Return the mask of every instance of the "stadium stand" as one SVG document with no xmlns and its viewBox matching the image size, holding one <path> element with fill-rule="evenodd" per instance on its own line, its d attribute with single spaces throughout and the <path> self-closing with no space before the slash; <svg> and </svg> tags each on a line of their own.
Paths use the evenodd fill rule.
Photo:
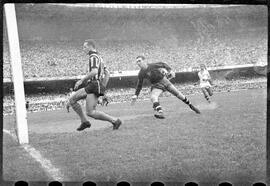
<svg viewBox="0 0 270 186">
<path fill-rule="evenodd" d="M 150 62 L 165 61 L 178 71 L 188 67 L 197 67 L 201 62 L 211 67 L 244 64 L 254 64 L 261 60 L 262 56 L 267 56 L 267 9 L 263 6 L 231 6 L 223 8 L 169 9 L 132 9 L 126 8 L 120 9 L 110 8 L 81 7 L 73 8 L 66 6 L 30 4 L 16 6 L 23 68 L 25 78 L 54 77 L 84 75 L 87 58 L 82 49 L 82 44 L 85 39 L 91 38 L 96 40 L 99 50 L 111 71 L 118 71 L 135 70 L 134 59 L 137 55 L 144 54 Z M 6 32 L 4 28 L 4 78 L 10 77 L 9 55 Z"/>
<path fill-rule="evenodd" d="M 206 63 L 206 65 L 211 67 L 231 65 L 254 64 L 261 62 L 261 56 L 267 56 L 267 39 L 258 37 L 246 40 L 236 39 L 228 39 L 223 42 L 218 41 L 218 42 L 213 41 L 208 43 L 207 45 L 197 46 L 193 43 L 189 43 L 189 45 L 165 48 L 154 43 L 148 42 L 101 42 L 100 51 L 111 71 L 117 71 L 136 70 L 136 65 L 134 65 L 134 59 L 138 54 L 143 53 L 149 60 L 149 62 L 160 61 L 165 61 L 178 71 L 191 66 L 195 67 L 202 63 Z M 52 77 L 74 76 L 84 74 L 87 63 L 87 57 L 81 49 L 81 43 L 71 42 L 57 42 L 53 41 L 49 42 L 37 41 L 21 41 L 21 52 L 23 65 L 23 69 L 25 78 Z M 10 77 L 10 70 L 8 48 L 4 44 L 4 77 L 6 78 Z"/>
</svg>

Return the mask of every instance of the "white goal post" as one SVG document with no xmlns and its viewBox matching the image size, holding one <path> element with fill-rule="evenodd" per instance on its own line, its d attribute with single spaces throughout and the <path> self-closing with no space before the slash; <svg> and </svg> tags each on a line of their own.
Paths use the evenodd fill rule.
<svg viewBox="0 0 270 186">
<path fill-rule="evenodd" d="M 11 60 L 12 77 L 13 81 L 14 88 L 14 92 L 16 111 L 16 116 L 17 132 L 18 140 L 20 144 L 24 144 L 29 143 L 28 130 L 27 118 L 27 114 L 25 104 L 25 98 L 24 85 L 22 68 L 20 50 L 19 44 L 19 40 L 17 24 L 15 9 L 15 5 L 13 4 L 8 3 L 4 5 L 5 16 L 6 18 L 7 31 L 8 35 L 9 49 Z"/>
</svg>

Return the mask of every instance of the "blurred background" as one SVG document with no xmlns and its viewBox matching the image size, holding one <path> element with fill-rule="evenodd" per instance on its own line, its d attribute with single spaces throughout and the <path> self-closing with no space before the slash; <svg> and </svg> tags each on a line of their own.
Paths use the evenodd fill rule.
<svg viewBox="0 0 270 186">
<path fill-rule="evenodd" d="M 124 8 L 102 8 L 82 6 L 69 6 L 53 4 L 16 4 L 16 8 L 23 68 L 25 78 L 46 77 L 73 76 L 84 74 L 87 63 L 87 57 L 82 50 L 82 44 L 85 39 L 92 39 L 96 40 L 98 48 L 109 68 L 113 71 L 135 70 L 134 58 L 138 55 L 145 55 L 150 62 L 165 61 L 178 71 L 190 67 L 196 67 L 200 62 L 212 67 L 229 65 L 267 63 L 267 7 L 251 5 L 217 6 L 211 5 L 200 7 L 191 5 L 183 8 L 144 9 Z M 6 29 L 4 29 L 4 78 L 10 77 L 9 55 Z"/>
</svg>

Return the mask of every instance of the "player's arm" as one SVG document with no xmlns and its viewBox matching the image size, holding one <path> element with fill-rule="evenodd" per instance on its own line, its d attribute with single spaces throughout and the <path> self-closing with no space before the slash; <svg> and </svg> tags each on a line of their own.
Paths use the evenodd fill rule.
<svg viewBox="0 0 270 186">
<path fill-rule="evenodd" d="M 96 75 L 98 74 L 98 69 L 96 68 L 94 68 L 90 71 L 92 72 L 86 73 L 88 74 L 81 79 L 82 82 L 86 81 L 90 79 Z"/>
<path fill-rule="evenodd" d="M 200 72 L 198 72 L 199 81 L 202 81 L 202 76 Z"/>
<path fill-rule="evenodd" d="M 104 67 L 104 77 L 102 81 L 103 86 L 105 86 L 106 87 L 108 83 L 110 77 L 110 73 L 108 69 L 106 68 L 108 67 Z"/>
<path fill-rule="evenodd" d="M 157 62 L 156 65 L 157 68 L 164 68 L 169 72 L 172 70 L 170 66 L 166 63 L 162 62 Z"/>
<path fill-rule="evenodd" d="M 104 73 L 104 77 L 103 77 L 101 82 L 104 87 L 106 87 L 108 83 L 110 77 L 110 73 L 106 66 L 103 67 Z M 109 102 L 108 99 L 108 97 L 106 95 L 106 91 L 105 91 L 103 96 L 100 96 L 98 100 L 98 103 L 103 106 L 105 105 L 107 106 Z"/>
<path fill-rule="evenodd" d="M 81 79 L 82 80 L 77 81 L 74 87 L 74 90 L 77 90 L 80 85 L 84 82 L 93 77 L 98 73 L 98 70 L 99 69 L 95 68 L 90 71 L 92 72 L 90 72 Z"/>
<path fill-rule="evenodd" d="M 95 57 L 90 57 L 89 66 L 91 70 L 82 80 L 83 82 L 88 80 L 98 74 L 98 69 L 102 63 L 101 63 L 99 58 Z"/>
<path fill-rule="evenodd" d="M 207 74 L 208 80 L 211 80 L 211 77 L 209 72 L 207 70 Z"/>
<path fill-rule="evenodd" d="M 201 81 L 202 83 L 202 76 L 200 72 L 197 73 L 197 74 L 199 78 L 199 79 L 200 80 L 193 85 L 198 85 Z"/>
<path fill-rule="evenodd" d="M 208 71 L 205 71 L 207 72 L 203 72 L 205 73 L 204 76 L 203 78 L 202 76 L 202 80 L 205 81 L 209 81 L 211 79 L 210 75 Z"/>
<path fill-rule="evenodd" d="M 74 87 L 75 90 L 77 90 L 80 85 L 84 82 L 85 82 L 91 78 L 98 74 L 98 67 L 100 64 L 99 62 L 95 61 L 95 62 L 90 59 L 91 62 L 90 63 L 91 71 L 86 74 L 82 79 L 77 82 L 76 83 Z"/>
<path fill-rule="evenodd" d="M 207 70 L 208 80 L 211 85 L 215 85 L 214 84 L 209 72 Z"/>
<path fill-rule="evenodd" d="M 161 67 L 164 68 L 168 71 L 168 74 L 166 75 L 168 79 L 176 78 L 175 77 L 175 73 L 172 69 L 167 63 L 161 62 L 159 63 L 163 66 Z"/>
<path fill-rule="evenodd" d="M 138 98 L 138 94 L 139 95 L 142 88 L 144 78 L 142 74 L 141 75 L 141 71 L 138 76 L 138 79 L 136 87 L 135 94 L 132 98 L 133 102 L 134 101 Z"/>
<path fill-rule="evenodd" d="M 135 94 L 138 98 L 138 94 L 139 95 L 142 88 L 143 82 L 143 78 L 140 78 L 137 83 Z"/>
</svg>

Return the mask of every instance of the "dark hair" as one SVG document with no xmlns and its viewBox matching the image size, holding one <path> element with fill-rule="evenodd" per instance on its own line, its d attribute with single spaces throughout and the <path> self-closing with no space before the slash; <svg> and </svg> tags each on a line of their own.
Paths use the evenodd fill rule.
<svg viewBox="0 0 270 186">
<path fill-rule="evenodd" d="M 140 55 L 136 57 L 136 59 L 141 58 L 143 61 L 145 58 L 145 57 L 141 55 Z"/>
<path fill-rule="evenodd" d="M 87 41 L 86 39 L 84 43 L 87 43 L 87 46 L 93 46 L 91 47 L 95 48 L 95 42 L 93 40 L 89 39 Z"/>
</svg>

